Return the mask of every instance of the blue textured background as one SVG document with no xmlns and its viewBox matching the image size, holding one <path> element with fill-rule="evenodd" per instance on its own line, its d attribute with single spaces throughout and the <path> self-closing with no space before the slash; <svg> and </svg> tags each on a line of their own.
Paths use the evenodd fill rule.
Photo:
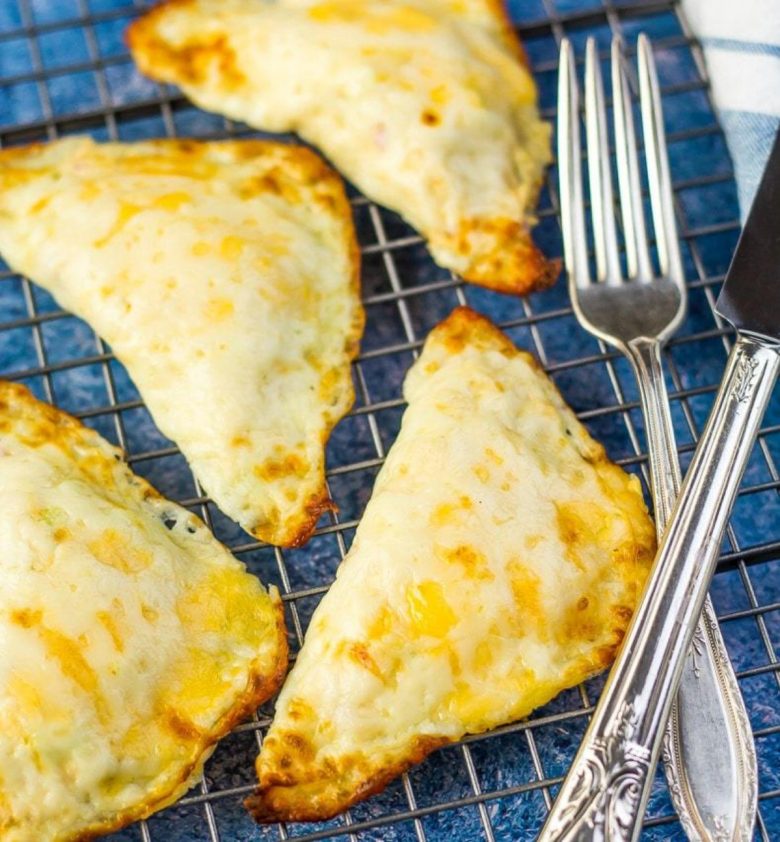
<svg viewBox="0 0 780 842">
<path fill-rule="evenodd" d="M 156 430 L 123 368 L 110 358 L 87 325 L 61 312 L 49 295 L 7 271 L 0 272 L 0 374 L 22 381 L 125 446 L 135 469 L 165 493 L 206 516 L 216 533 L 265 581 L 277 584 L 286 595 L 294 649 L 319 598 L 351 540 L 383 453 L 394 440 L 401 414 L 400 383 L 426 332 L 458 303 L 466 302 L 505 325 L 516 342 L 538 354 L 566 397 L 614 459 L 641 475 L 643 438 L 635 383 L 626 365 L 580 330 L 571 313 L 564 283 L 522 302 L 461 284 L 433 264 L 419 239 L 394 213 L 372 208 L 355 194 L 355 215 L 364 255 L 363 284 L 368 320 L 356 377 L 358 400 L 355 412 L 338 426 L 328 447 L 330 491 L 340 507 L 339 520 L 325 519 L 307 548 L 282 552 L 258 545 L 202 498 L 181 456 Z M 599 0 L 512 0 L 510 9 L 524 36 L 546 114 L 554 116 L 557 38 L 566 30 L 581 56 L 587 35 L 595 35 L 606 49 L 611 33 L 609 19 L 631 44 L 642 29 L 655 40 L 690 289 L 690 315 L 667 352 L 675 423 L 685 463 L 706 416 L 727 355 L 728 335 L 714 318 L 711 308 L 738 234 L 736 196 L 730 161 L 691 49 L 675 13 L 661 3 L 649 12 L 639 0 L 617 4 Z M 0 0 L 0 138 L 5 145 L 77 132 L 127 140 L 175 134 L 213 137 L 248 132 L 186 104 L 173 89 L 162 89 L 136 74 L 122 41 L 124 27 L 143 5 L 113 0 Z M 348 818 L 359 840 L 529 840 L 535 837 L 556 787 L 548 781 L 564 774 L 586 725 L 586 707 L 595 701 L 602 681 L 598 678 L 583 688 L 567 691 L 527 721 L 440 751 L 384 793 L 353 809 Z M 757 839 L 780 838 L 780 695 L 775 662 L 780 634 L 780 507 L 777 500 L 780 407 L 775 400 L 746 477 L 712 593 L 756 733 L 762 794 Z M 179 804 L 112 837 L 114 841 L 279 840 L 280 827 L 256 828 L 240 805 L 253 783 L 258 734 L 268 723 L 269 708 L 222 742 L 207 765 L 205 782 Z M 660 777 L 649 808 L 645 839 L 682 839 Z M 536 238 L 549 255 L 561 254 L 552 171 L 552 189 L 543 192 Z M 293 837 L 344 838 L 346 818 L 318 826 L 289 825 L 285 832 Z M 380 827 L 365 828 L 370 819 L 381 819 Z"/>
</svg>

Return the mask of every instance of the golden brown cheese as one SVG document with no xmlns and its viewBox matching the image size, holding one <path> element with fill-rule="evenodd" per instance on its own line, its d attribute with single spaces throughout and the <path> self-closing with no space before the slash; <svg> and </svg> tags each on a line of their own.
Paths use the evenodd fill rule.
<svg viewBox="0 0 780 842">
<path fill-rule="evenodd" d="M 260 788 L 246 803 L 258 821 L 324 819 L 382 788 L 394 777 L 438 746 L 523 717 L 562 691 L 608 666 L 625 631 L 654 554 L 654 531 L 637 481 L 608 460 L 602 447 L 589 436 L 537 363 L 483 317 L 463 307 L 432 331 L 404 386 L 408 405 L 399 435 L 384 464 L 349 553 L 313 617 L 300 655 L 277 701 L 275 718 L 257 761 Z"/>
<path fill-rule="evenodd" d="M 277 690 L 286 669 L 287 649 L 281 602 L 276 589 L 267 592 L 193 514 L 166 500 L 127 467 L 118 450 L 70 416 L 35 399 L 24 387 L 0 381 L 0 754 L 0 837 L 6 842 L 70 842 L 113 831 L 174 801 L 197 779 L 217 740 Z"/>
<path fill-rule="evenodd" d="M 399 212 L 427 238 L 434 260 L 471 281 L 509 293 L 525 293 L 553 283 L 559 267 L 545 260 L 530 238 L 529 227 L 544 168 L 550 159 L 549 127 L 539 119 L 535 86 L 520 45 L 500 0 L 167 0 L 129 28 L 130 49 L 142 72 L 158 80 L 178 84 L 195 104 L 268 131 L 294 131 L 320 148 L 365 195 Z"/>
<path fill-rule="evenodd" d="M 260 539 L 280 545 L 297 545 L 307 540 L 320 514 L 331 507 L 324 480 L 324 444 L 333 426 L 351 406 L 354 397 L 350 368 L 362 332 L 363 313 L 359 298 L 359 259 L 349 207 L 339 180 L 314 154 L 302 148 L 257 141 L 198 142 L 169 140 L 126 144 L 96 144 L 86 137 L 0 152 L 0 252 L 12 267 L 48 289 L 63 306 L 89 322 L 125 364 L 162 432 L 177 443 L 204 487 L 223 511 Z"/>
</svg>

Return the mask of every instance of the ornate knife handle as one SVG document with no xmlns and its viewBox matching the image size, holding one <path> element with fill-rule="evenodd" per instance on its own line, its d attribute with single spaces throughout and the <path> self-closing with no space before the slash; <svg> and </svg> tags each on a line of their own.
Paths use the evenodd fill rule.
<svg viewBox="0 0 780 842">
<path fill-rule="evenodd" d="M 642 600 L 634 617 L 583 742 L 540 835 L 539 842 L 629 841 L 638 838 L 647 796 L 646 779 L 655 770 L 665 726 L 693 634 L 717 560 L 723 532 L 780 366 L 780 347 L 740 334 L 729 358 L 725 376 L 660 547 Z"/>
<path fill-rule="evenodd" d="M 748 842 L 752 837 L 757 801 L 757 774 L 755 748 L 747 714 L 711 602 L 706 599 L 683 670 L 674 705 L 666 727 L 662 751 L 670 795 L 686 834 L 692 842 Z M 680 489 L 681 479 L 673 426 L 661 362 L 661 342 L 656 338 L 640 338 L 628 343 L 626 349 L 635 371 L 639 385 L 649 451 L 649 464 L 659 542 L 662 538 Z M 644 785 L 650 788 L 653 778 L 649 776 Z"/>
</svg>

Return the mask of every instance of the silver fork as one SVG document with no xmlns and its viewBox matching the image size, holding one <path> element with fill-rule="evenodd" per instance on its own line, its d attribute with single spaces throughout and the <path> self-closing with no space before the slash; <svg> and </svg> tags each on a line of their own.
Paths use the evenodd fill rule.
<svg viewBox="0 0 780 842">
<path fill-rule="evenodd" d="M 660 348 L 680 325 L 686 309 L 686 289 L 675 222 L 659 90 L 650 41 L 640 34 L 637 51 L 643 133 L 660 275 L 654 273 L 648 246 L 630 93 L 620 39 L 613 38 L 611 56 L 615 141 L 627 271 L 625 278 L 621 270 L 614 206 L 604 93 L 596 44 L 591 37 L 586 45 L 585 116 L 596 278 L 590 279 L 581 169 L 578 92 L 573 50 L 567 39 L 562 43 L 559 85 L 558 158 L 565 257 L 573 309 L 582 327 L 627 355 L 637 376 L 645 422 L 657 531 L 660 538 L 680 488 L 680 472 Z M 755 819 L 757 792 L 756 755 L 745 709 L 709 597 L 702 613 L 664 739 L 663 752 L 671 796 L 687 835 L 693 840 L 750 840 Z M 651 780 L 641 792 L 629 785 L 611 797 L 639 804 L 639 822 L 626 822 L 621 803 L 604 804 L 602 830 L 580 832 L 565 839 L 633 839 L 638 835 Z M 611 788 L 621 790 L 617 780 Z"/>
</svg>

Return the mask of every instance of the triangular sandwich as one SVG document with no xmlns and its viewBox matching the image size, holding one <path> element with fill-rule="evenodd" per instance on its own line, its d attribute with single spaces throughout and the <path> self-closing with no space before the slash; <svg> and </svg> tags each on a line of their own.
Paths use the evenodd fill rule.
<svg viewBox="0 0 780 842">
<path fill-rule="evenodd" d="M 35 399 L 24 387 L 0 381 L 0 766 L 0 837 L 6 842 L 72 842 L 111 832 L 174 801 L 196 781 L 217 740 L 276 691 L 285 673 L 287 654 L 282 605 L 276 589 L 267 592 L 193 514 L 166 500 L 127 467 L 116 448 L 68 415 Z"/>
<path fill-rule="evenodd" d="M 339 179 L 312 153 L 304 148 L 259 141 L 198 142 L 181 140 L 97 144 L 85 137 L 0 151 L 0 254 L 15 269 L 50 291 L 64 307 L 88 321 L 125 364 L 161 431 L 178 445 L 204 487 L 220 508 L 256 537 L 274 544 L 295 545 L 307 540 L 320 514 L 331 506 L 324 481 L 324 445 L 333 426 L 350 407 L 354 398 L 350 367 L 363 328 L 363 313 L 359 298 L 358 256 L 350 210 Z"/>
<path fill-rule="evenodd" d="M 426 238 L 435 261 L 469 280 L 505 292 L 521 294 L 550 285 L 557 274 L 557 264 L 546 261 L 531 240 L 529 229 L 544 169 L 550 159 L 549 126 L 539 119 L 536 89 L 523 50 L 499 0 L 168 0 L 132 24 L 128 36 L 131 51 L 142 72 L 158 80 L 177 84 L 195 104 L 266 131 L 295 132 L 321 149 L 338 168 L 370 198 L 402 214 Z"/>
<path fill-rule="evenodd" d="M 348 556 L 311 620 L 301 652 L 277 702 L 275 717 L 256 764 L 261 788 L 246 803 L 258 821 L 324 819 L 375 792 L 436 747 L 525 716 L 563 690 L 600 671 L 611 662 L 631 616 L 654 553 L 655 537 L 638 481 L 613 464 L 578 421 L 539 365 L 482 316 L 462 307 L 432 331 L 404 386 L 407 408 L 400 433 L 381 470 Z"/>
</svg>

